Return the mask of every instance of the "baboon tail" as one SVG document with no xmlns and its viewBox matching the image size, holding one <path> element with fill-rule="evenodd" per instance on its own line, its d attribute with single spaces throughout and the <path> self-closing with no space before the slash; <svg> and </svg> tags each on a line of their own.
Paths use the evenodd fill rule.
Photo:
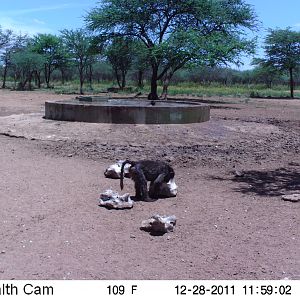
<svg viewBox="0 0 300 300">
<path fill-rule="evenodd" d="M 121 167 L 120 182 L 120 187 L 122 191 L 124 186 L 123 180 L 124 178 L 124 168 L 126 164 L 134 165 L 134 162 L 129 160 L 125 160 L 122 164 Z"/>
</svg>

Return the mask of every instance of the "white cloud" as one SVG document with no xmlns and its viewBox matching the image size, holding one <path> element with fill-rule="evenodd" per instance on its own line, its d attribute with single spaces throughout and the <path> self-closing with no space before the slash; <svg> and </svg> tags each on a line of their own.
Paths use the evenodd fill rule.
<svg viewBox="0 0 300 300">
<path fill-rule="evenodd" d="M 33 19 L 33 22 L 40 25 L 45 25 L 46 23 L 44 21 L 37 19 Z"/>
<path fill-rule="evenodd" d="M 45 11 L 58 10 L 65 9 L 70 7 L 70 4 L 62 4 L 60 5 L 46 6 L 42 6 L 34 8 L 20 9 L 10 10 L 2 11 L 1 10 L 0 15 L 12 16 L 16 16 L 28 14 Z"/>
<path fill-rule="evenodd" d="M 26 23 L 23 21 L 18 20 L 10 17 L 4 17 L 0 16 L 0 23 L 2 28 L 5 29 L 11 29 L 16 33 L 20 33 L 25 34 L 25 33 L 31 36 L 40 33 L 52 33 L 53 31 L 49 28 L 46 27 L 44 22 L 34 19 L 30 21 L 26 21 Z"/>
<path fill-rule="evenodd" d="M 296 23 L 293 27 L 300 27 L 300 23 Z"/>
<path fill-rule="evenodd" d="M 8 10 L 0 10 L 0 26 L 4 29 L 12 29 L 16 33 L 26 33 L 31 36 L 40 33 L 50 33 L 55 34 L 55 28 L 50 29 L 50 25 L 51 21 L 43 21 L 44 17 L 49 16 L 48 12 L 52 12 L 52 14 L 56 14 L 54 11 L 71 9 L 77 7 L 83 7 L 87 4 L 79 3 L 70 3 L 66 3 L 55 5 L 51 5 L 20 9 Z"/>
</svg>

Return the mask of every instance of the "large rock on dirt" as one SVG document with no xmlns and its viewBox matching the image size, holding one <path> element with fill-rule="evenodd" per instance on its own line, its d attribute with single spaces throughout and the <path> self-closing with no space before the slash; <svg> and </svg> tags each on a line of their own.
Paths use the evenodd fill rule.
<svg viewBox="0 0 300 300">
<path fill-rule="evenodd" d="M 106 178 L 115 179 L 120 179 L 121 170 L 122 162 L 123 164 L 124 160 L 118 160 L 117 162 L 111 165 L 105 170 L 104 174 Z M 125 164 L 124 169 L 124 176 L 127 177 L 128 177 L 129 172 L 130 164 Z"/>
<path fill-rule="evenodd" d="M 148 232 L 162 234 L 169 232 L 174 230 L 174 226 L 176 225 L 176 216 L 172 215 L 173 216 L 161 216 L 157 214 L 155 215 L 154 215 L 150 218 L 146 220 L 142 221 L 141 229 Z"/>
<path fill-rule="evenodd" d="M 104 192 L 100 194 L 99 203 L 100 206 L 103 206 L 110 209 L 128 209 L 133 207 L 134 202 L 130 197 L 128 193 L 125 194 L 121 196 L 116 192 L 112 190 L 109 189 Z"/>
<path fill-rule="evenodd" d="M 282 198 L 283 200 L 293 202 L 299 202 L 300 200 L 300 194 L 292 194 L 288 195 L 283 195 Z"/>
</svg>

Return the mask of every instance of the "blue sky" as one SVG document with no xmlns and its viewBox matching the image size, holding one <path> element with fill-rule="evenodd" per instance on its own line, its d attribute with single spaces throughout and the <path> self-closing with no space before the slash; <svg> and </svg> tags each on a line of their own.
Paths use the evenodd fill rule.
<svg viewBox="0 0 300 300">
<path fill-rule="evenodd" d="M 0 0 L 1 4 L 0 9 L 0 24 L 2 28 L 9 28 L 17 32 L 27 33 L 31 35 L 39 33 L 51 33 L 55 34 L 64 29 L 79 28 L 84 26 L 84 22 L 83 18 L 91 8 L 95 7 L 99 1 L 91 0 L 10 0 Z M 281 28 L 292 27 L 293 30 L 300 30 L 300 0 L 246 0 L 246 3 L 253 5 L 259 19 L 262 23 L 262 27 L 258 33 L 261 43 L 266 33 L 266 28 Z M 249 60 L 245 59 L 245 69 L 249 66 Z"/>
<path fill-rule="evenodd" d="M 261 23 L 261 27 L 259 31 L 256 35 L 258 36 L 259 45 L 263 44 L 264 37 L 266 36 L 268 28 L 273 28 L 271 29 L 279 28 L 283 29 L 289 27 L 293 30 L 300 31 L 300 0 L 246 0 L 247 3 L 253 6 L 258 18 Z M 258 49 L 257 54 L 261 56 L 263 55 L 262 49 Z M 246 62 L 246 69 L 249 65 L 249 58 Z"/>
<path fill-rule="evenodd" d="M 279 28 L 283 29 L 291 26 L 292 30 L 300 31 L 300 0 L 245 0 L 245 2 L 253 6 L 255 12 L 256 12 L 258 19 L 261 23 L 260 30 L 254 35 L 258 36 L 258 47 L 256 57 L 263 57 L 263 52 L 262 47 L 264 38 L 268 32 L 268 28 L 273 28 L 271 29 Z M 243 60 L 244 65 L 239 68 L 242 70 L 252 68 L 251 63 L 253 57 L 244 57 Z"/>
<path fill-rule="evenodd" d="M 98 1 L 92 0 L 46 0 L 0 0 L 1 4 L 0 9 L 0 24 L 2 28 L 8 28 L 12 29 L 16 32 L 28 33 L 28 34 L 33 35 L 39 33 L 51 33 L 55 34 L 59 32 L 59 30 L 65 29 L 78 28 L 84 26 L 84 22 L 83 18 L 91 8 L 95 7 Z"/>
<path fill-rule="evenodd" d="M 300 0 L 246 0 L 246 3 L 252 4 L 260 20 L 262 21 L 265 28 L 270 28 L 268 27 L 274 28 L 278 27 L 280 28 L 291 27 L 295 30 L 300 30 Z"/>
</svg>

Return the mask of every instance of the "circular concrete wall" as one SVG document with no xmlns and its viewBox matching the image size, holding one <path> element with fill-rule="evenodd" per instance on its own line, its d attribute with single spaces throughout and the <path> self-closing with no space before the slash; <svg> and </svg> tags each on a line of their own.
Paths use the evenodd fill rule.
<svg viewBox="0 0 300 300">
<path fill-rule="evenodd" d="M 47 119 L 99 123 L 134 124 L 172 124 L 195 123 L 208 121 L 210 117 L 210 109 L 208 105 L 200 104 L 192 102 L 176 101 L 155 101 L 155 105 L 151 105 L 151 102 L 147 100 L 119 99 L 107 99 L 99 98 L 85 97 L 81 100 L 77 99 L 68 101 L 47 101 L 45 104 L 45 118 Z"/>
</svg>

